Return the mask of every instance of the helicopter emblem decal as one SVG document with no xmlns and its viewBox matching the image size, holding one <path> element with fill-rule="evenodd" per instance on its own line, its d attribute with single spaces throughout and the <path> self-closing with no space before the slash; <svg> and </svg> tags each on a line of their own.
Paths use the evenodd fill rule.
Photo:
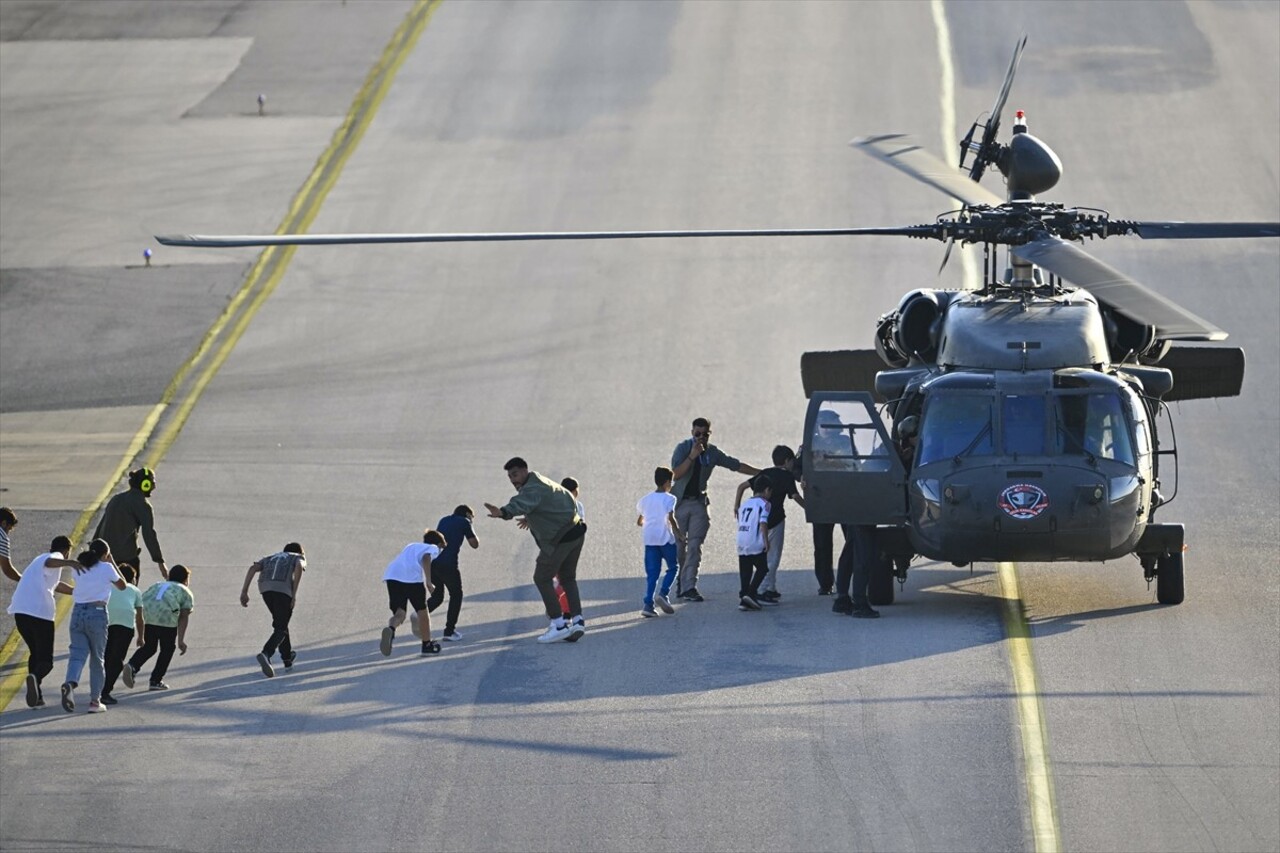
<svg viewBox="0 0 1280 853">
<path fill-rule="evenodd" d="M 1024 483 L 1010 486 L 1002 492 L 998 502 L 999 507 L 1010 516 L 1019 520 L 1028 520 L 1036 517 L 1042 513 L 1049 505 L 1048 497 L 1044 490 L 1038 486 Z"/>
</svg>

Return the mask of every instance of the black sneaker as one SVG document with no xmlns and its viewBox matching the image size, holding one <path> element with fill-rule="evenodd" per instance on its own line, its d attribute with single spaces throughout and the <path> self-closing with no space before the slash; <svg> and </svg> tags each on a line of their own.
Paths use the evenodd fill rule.
<svg viewBox="0 0 1280 853">
<path fill-rule="evenodd" d="M 256 656 L 256 660 L 260 667 L 265 677 L 269 678 L 274 677 L 275 673 L 269 659 L 266 654 L 261 652 Z"/>
<path fill-rule="evenodd" d="M 584 620 L 580 617 L 576 617 L 569 625 L 569 631 L 568 635 L 564 637 L 564 640 L 571 643 L 576 642 L 585 634 L 585 625 Z"/>
<path fill-rule="evenodd" d="M 820 587 L 818 594 L 820 596 L 829 596 L 834 594 L 833 588 L 829 587 Z"/>
<path fill-rule="evenodd" d="M 832 610 L 835 613 L 849 615 L 853 613 L 853 603 L 850 597 L 841 595 L 837 597 L 833 603 Z"/>
<path fill-rule="evenodd" d="M 118 700 L 109 694 L 102 694 L 100 697 L 100 702 L 105 705 L 110 706 L 118 704 Z"/>
<path fill-rule="evenodd" d="M 704 602 L 704 598 L 695 587 L 682 593 L 680 596 L 683 600 L 690 602 Z"/>
<path fill-rule="evenodd" d="M 422 655 L 432 655 L 440 653 L 442 648 L 439 642 L 431 641 L 425 641 L 422 643 L 421 652 Z"/>
<path fill-rule="evenodd" d="M 120 676 L 128 689 L 133 689 L 135 685 L 135 678 L 137 671 L 130 663 L 126 662 Z"/>
<path fill-rule="evenodd" d="M 740 597 L 739 607 L 747 609 L 745 610 L 757 611 L 762 609 L 761 604 L 754 598 L 748 594 L 745 594 Z"/>
<path fill-rule="evenodd" d="M 69 713 L 74 711 L 75 707 L 74 694 L 74 685 L 70 682 L 66 682 L 61 685 L 61 704 L 65 711 Z"/>
<path fill-rule="evenodd" d="M 756 596 L 757 600 L 778 603 L 782 597 L 780 593 L 775 590 L 771 590 L 767 591 L 761 592 Z"/>
<path fill-rule="evenodd" d="M 170 689 L 169 685 L 162 681 L 158 682 L 154 682 L 150 683 L 149 688 L 150 691 L 166 691 Z"/>
<path fill-rule="evenodd" d="M 294 650 L 288 657 L 283 659 L 283 664 L 286 670 L 290 670 L 297 658 L 297 654 Z"/>
<path fill-rule="evenodd" d="M 881 614 L 865 603 L 861 603 L 852 607 L 850 615 L 856 618 L 878 618 Z"/>
<path fill-rule="evenodd" d="M 29 674 L 26 678 L 26 703 L 28 707 L 37 708 L 40 698 L 39 684 L 34 674 Z"/>
</svg>

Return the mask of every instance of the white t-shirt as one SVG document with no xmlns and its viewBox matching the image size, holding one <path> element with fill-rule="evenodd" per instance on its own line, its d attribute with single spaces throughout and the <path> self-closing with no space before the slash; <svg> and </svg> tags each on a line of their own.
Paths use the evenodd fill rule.
<svg viewBox="0 0 1280 853">
<path fill-rule="evenodd" d="M 7 610 L 8 614 L 21 614 L 51 621 L 55 619 L 56 608 L 53 590 L 61 579 L 62 569 L 45 568 L 44 564 L 48 558 L 66 559 L 65 555 L 57 552 L 48 552 L 36 557 L 27 567 L 13 592 L 11 603 Z"/>
<path fill-rule="evenodd" d="M 674 511 L 677 501 L 675 495 L 669 492 L 653 491 L 641 498 L 637 505 L 637 511 L 643 518 L 642 536 L 643 544 L 647 546 L 660 546 L 675 543 L 675 538 L 668 522 L 668 515 Z"/>
<path fill-rule="evenodd" d="M 73 600 L 76 604 L 107 601 L 114 586 L 113 581 L 122 579 L 116 568 L 105 560 L 101 560 L 83 573 L 77 573 L 73 595 Z"/>
<path fill-rule="evenodd" d="M 429 554 L 433 560 L 439 556 L 440 550 L 437 546 L 420 542 L 407 545 L 401 553 L 387 566 L 383 577 L 384 581 L 392 580 L 404 583 L 425 583 L 425 576 L 422 565 L 423 554 Z"/>
<path fill-rule="evenodd" d="M 751 555 L 763 553 L 766 549 L 763 534 L 760 528 L 762 524 L 767 524 L 769 513 L 769 503 L 758 496 L 753 496 L 741 504 L 739 512 L 737 539 L 738 555 Z"/>
</svg>

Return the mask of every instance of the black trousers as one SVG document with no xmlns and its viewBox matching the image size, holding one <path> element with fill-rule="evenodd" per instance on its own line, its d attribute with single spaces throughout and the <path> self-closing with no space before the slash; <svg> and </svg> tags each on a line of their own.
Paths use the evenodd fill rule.
<svg viewBox="0 0 1280 853">
<path fill-rule="evenodd" d="M 877 552 L 875 526 L 871 525 L 841 525 L 846 540 L 839 559 L 835 590 L 837 595 L 851 597 L 855 603 L 866 604 L 868 587 L 872 565 L 878 556 Z"/>
<path fill-rule="evenodd" d="M 438 565 L 434 562 L 430 566 L 431 580 L 435 588 L 427 602 L 427 611 L 432 612 L 440 606 L 447 588 L 449 598 L 446 617 L 445 633 L 453 633 L 459 616 L 463 598 L 462 578 L 458 566 Z"/>
<path fill-rule="evenodd" d="M 269 659 L 279 650 L 282 660 L 289 660 L 293 655 L 289 631 L 289 625 L 293 612 L 293 597 L 285 593 L 272 591 L 264 591 L 261 596 L 272 617 L 272 632 L 261 652 Z"/>
<path fill-rule="evenodd" d="M 150 684 L 161 683 L 171 661 L 176 646 L 177 628 L 150 624 L 146 624 L 144 632 L 144 645 L 134 653 L 129 662 L 135 673 L 159 650 L 155 666 L 150 676 Z"/>
<path fill-rule="evenodd" d="M 835 523 L 812 523 L 812 530 L 815 566 L 814 570 L 820 589 L 834 589 L 836 585 L 836 576 L 833 557 L 834 553 L 833 543 Z M 842 532 L 846 533 L 845 540 L 847 545 L 848 539 L 846 526 L 842 524 Z"/>
<path fill-rule="evenodd" d="M 767 556 L 764 551 L 758 554 L 746 555 L 739 555 L 740 589 L 740 596 L 749 596 L 757 599 L 760 584 L 768 573 Z"/>
<path fill-rule="evenodd" d="M 28 671 L 40 682 L 52 671 L 54 663 L 54 648 L 55 622 L 26 614 L 14 614 L 15 626 L 29 650 Z"/>
<path fill-rule="evenodd" d="M 102 695 L 110 695 L 121 672 L 128 652 L 135 636 L 135 628 L 118 625 L 108 625 L 108 636 L 104 659 L 104 673 L 105 677 Z"/>
</svg>

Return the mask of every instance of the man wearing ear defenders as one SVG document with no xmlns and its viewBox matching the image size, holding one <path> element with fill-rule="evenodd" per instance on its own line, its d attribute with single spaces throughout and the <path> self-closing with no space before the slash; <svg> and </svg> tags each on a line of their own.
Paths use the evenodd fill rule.
<svg viewBox="0 0 1280 853">
<path fill-rule="evenodd" d="M 155 472 L 149 468 L 140 468 L 128 474 L 129 489 L 110 498 L 93 536 L 106 540 L 117 563 L 128 563 L 141 570 L 138 536 L 140 531 L 151 559 L 156 563 L 163 579 L 168 579 L 168 572 L 154 526 L 154 514 L 149 498 L 156 488 Z"/>
</svg>

